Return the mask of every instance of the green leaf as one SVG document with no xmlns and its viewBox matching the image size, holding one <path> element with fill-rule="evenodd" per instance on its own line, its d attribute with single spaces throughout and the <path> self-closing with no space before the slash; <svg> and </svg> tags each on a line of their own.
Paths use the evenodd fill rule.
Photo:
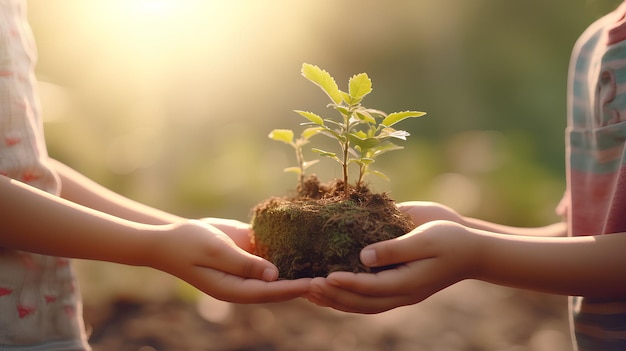
<svg viewBox="0 0 626 351">
<path fill-rule="evenodd" d="M 361 130 L 357 131 L 356 131 L 352 133 L 355 136 L 359 138 L 364 139 L 368 137 L 368 135 L 363 131 L 359 131 Z"/>
<path fill-rule="evenodd" d="M 335 105 L 334 108 L 340 112 L 342 114 L 346 116 L 350 114 L 350 111 L 345 107 L 339 105 Z"/>
<path fill-rule="evenodd" d="M 390 142 L 384 142 L 372 148 L 368 151 L 371 153 L 371 157 L 376 157 L 384 153 L 391 151 L 404 149 L 404 147 L 400 146 L 397 145 Z"/>
<path fill-rule="evenodd" d="M 349 94 L 353 103 L 359 102 L 368 94 L 372 91 L 372 83 L 370 79 L 366 73 L 360 73 L 350 78 L 349 83 Z"/>
<path fill-rule="evenodd" d="M 325 128 L 319 127 L 309 127 L 311 128 L 307 128 L 301 133 L 301 137 L 308 140 L 309 139 L 314 136 L 318 134 L 322 131 L 326 129 Z"/>
<path fill-rule="evenodd" d="M 325 151 L 320 149 L 314 148 L 311 149 L 311 150 L 321 155 L 322 156 L 331 158 L 335 160 L 341 164 L 343 164 L 343 162 L 337 157 L 336 153 L 330 152 Z"/>
<path fill-rule="evenodd" d="M 299 174 L 303 173 L 302 172 L 302 170 L 298 167 L 289 167 L 284 169 L 284 172 L 289 172 Z"/>
<path fill-rule="evenodd" d="M 320 154 L 321 156 L 332 157 L 337 157 L 336 154 L 337 153 L 330 152 L 316 148 L 312 148 L 311 150 L 316 153 Z"/>
<path fill-rule="evenodd" d="M 376 124 L 376 121 L 374 117 L 370 115 L 367 111 L 363 110 L 365 111 L 357 111 L 356 114 L 359 119 L 364 122 L 371 124 Z"/>
<path fill-rule="evenodd" d="M 362 109 L 358 109 L 359 112 L 364 111 L 368 113 L 370 115 L 378 115 L 374 117 L 385 117 L 388 115 L 384 112 L 376 109 L 370 108 L 360 108 Z"/>
<path fill-rule="evenodd" d="M 389 127 L 405 119 L 415 117 L 420 117 L 425 115 L 426 113 L 425 112 L 413 111 L 404 111 L 402 112 L 397 112 L 389 114 L 381 123 L 383 125 Z"/>
<path fill-rule="evenodd" d="M 333 77 L 326 71 L 314 65 L 303 63 L 301 71 L 302 75 L 309 80 L 320 87 L 331 99 L 335 104 L 340 104 L 342 101 L 342 95 Z"/>
<path fill-rule="evenodd" d="M 332 129 L 327 127 L 322 127 L 325 129 L 319 133 L 324 135 L 337 140 L 340 142 L 344 142 L 345 140 L 345 136 L 341 134 L 341 131 L 336 131 Z"/>
<path fill-rule="evenodd" d="M 342 100 L 347 103 L 350 104 L 352 99 L 350 95 L 349 94 L 342 91 L 340 91 L 341 97 L 342 95 Z"/>
<path fill-rule="evenodd" d="M 376 138 L 363 138 L 357 133 L 350 133 L 346 136 L 348 136 L 349 141 L 355 145 L 359 146 L 362 149 L 368 149 L 373 147 L 379 144 L 380 140 Z"/>
<path fill-rule="evenodd" d="M 324 122 L 323 118 L 316 114 L 311 112 L 304 111 L 298 110 L 293 110 L 297 113 L 306 118 L 312 122 L 321 126 L 323 126 Z"/>
<path fill-rule="evenodd" d="M 357 159 L 353 159 L 349 162 L 353 162 L 362 165 L 366 165 L 366 166 L 374 162 L 374 159 L 372 158 L 361 158 Z"/>
<path fill-rule="evenodd" d="M 274 140 L 283 142 L 289 144 L 293 144 L 293 140 L 294 134 L 292 130 L 284 129 L 274 129 L 269 133 L 268 137 Z"/>
<path fill-rule="evenodd" d="M 376 175 L 384 179 L 385 180 L 389 181 L 391 179 L 383 173 L 379 171 L 370 171 L 369 173 L 375 174 Z"/>
</svg>

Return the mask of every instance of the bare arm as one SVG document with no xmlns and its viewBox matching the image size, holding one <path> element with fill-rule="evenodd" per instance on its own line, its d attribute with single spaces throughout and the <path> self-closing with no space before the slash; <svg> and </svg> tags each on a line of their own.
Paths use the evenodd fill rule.
<svg viewBox="0 0 626 351">
<path fill-rule="evenodd" d="M 174 223 L 182 220 L 183 218 L 142 204 L 122 196 L 100 185 L 64 164 L 58 161 L 50 160 L 61 179 L 62 187 L 61 197 L 78 204 L 125 219 L 146 224 L 163 224 Z"/>
<path fill-rule="evenodd" d="M 535 236 L 558 237 L 567 235 L 567 227 L 565 221 L 563 221 L 545 226 L 528 228 L 522 227 L 516 227 L 493 223 L 486 221 L 461 215 L 451 208 L 441 204 L 433 202 L 419 201 L 411 201 L 398 204 L 398 208 L 402 211 L 410 215 L 417 226 L 436 220 L 445 220 L 455 222 L 471 228 L 488 231 L 512 235 Z"/>
<path fill-rule="evenodd" d="M 563 237 L 567 236 L 567 224 L 563 221 L 539 227 L 516 227 L 499 224 L 486 221 L 474 218 L 467 217 L 463 217 L 463 219 L 460 223 L 471 228 L 510 235 L 543 237 Z"/>
<path fill-rule="evenodd" d="M 57 197 L 15 180 L 0 175 L 0 221 L 4 227 L 0 234 L 0 247 L 64 257 L 97 260 L 133 265 L 143 265 L 164 271 L 188 282 L 204 292 L 222 300 L 244 303 L 281 301 L 297 297 L 308 290 L 308 281 L 275 281 L 279 275 L 276 267 L 269 262 L 246 252 L 235 244 L 225 233 L 205 222 L 194 220 L 182 220 L 173 224 L 153 225 L 134 222 L 83 206 L 65 199 Z"/>
<path fill-rule="evenodd" d="M 12 199 L 8 201 L 0 201 L 0 212 L 4 230 L 0 232 L 0 246 L 26 251 L 65 257 L 94 259 L 126 264 L 141 264 L 145 259 L 146 233 L 162 231 L 165 227 L 142 224 L 125 220 L 75 203 L 49 194 L 43 191 L 6 177 L 0 177 L 0 192 L 2 199 Z"/>
<path fill-rule="evenodd" d="M 606 298 L 626 296 L 626 256 L 623 252 L 626 247 L 626 233 L 619 233 L 595 236 L 557 238 L 515 237 L 488 232 L 474 231 L 468 235 L 469 240 L 474 240 L 477 247 L 476 257 L 467 259 L 469 264 L 477 266 L 474 278 L 502 285 L 564 295 L 573 295 Z"/>
<path fill-rule="evenodd" d="M 608 298 L 626 295 L 626 256 L 622 253 L 626 244 L 626 233 L 581 237 L 553 237 L 519 236 L 485 231 L 466 227 L 450 221 L 435 221 L 422 225 L 403 237 L 373 244 L 365 248 L 361 254 L 361 261 L 370 266 L 381 266 L 402 263 L 399 267 L 375 274 L 339 272 L 332 273 L 325 279 L 317 278 L 313 280 L 307 297 L 313 302 L 345 311 L 364 313 L 377 313 L 397 307 L 416 303 L 449 286 L 466 279 L 476 279 L 500 285 L 563 295 L 576 295 Z"/>
<path fill-rule="evenodd" d="M 185 218 L 154 208 L 127 198 L 104 187 L 59 161 L 50 160 L 61 179 L 62 184 L 61 197 L 77 204 L 127 220 L 147 224 L 171 224 L 184 221 Z M 227 234 L 237 245 L 247 251 L 252 251 L 249 235 L 250 224 L 231 219 L 215 218 L 203 218 L 202 220 Z"/>
</svg>

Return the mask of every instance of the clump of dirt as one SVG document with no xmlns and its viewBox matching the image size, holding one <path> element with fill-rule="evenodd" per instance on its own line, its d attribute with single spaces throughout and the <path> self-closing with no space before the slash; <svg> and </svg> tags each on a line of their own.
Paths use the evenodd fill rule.
<svg viewBox="0 0 626 351">
<path fill-rule="evenodd" d="M 398 237 L 413 229 L 414 225 L 410 217 L 398 210 L 395 201 L 386 193 L 373 193 L 365 184 L 348 188 L 348 196 L 345 195 L 344 184 L 340 179 L 323 185 L 315 176 L 309 176 L 299 189 L 296 196 L 286 197 L 273 197 L 258 204 L 253 210 L 252 226 L 253 232 L 251 240 L 256 254 L 274 263 L 280 271 L 280 278 L 286 279 L 325 276 L 334 271 L 367 272 L 377 271 L 385 268 L 372 269 L 363 265 L 358 258 L 362 248 L 373 243 Z"/>
</svg>

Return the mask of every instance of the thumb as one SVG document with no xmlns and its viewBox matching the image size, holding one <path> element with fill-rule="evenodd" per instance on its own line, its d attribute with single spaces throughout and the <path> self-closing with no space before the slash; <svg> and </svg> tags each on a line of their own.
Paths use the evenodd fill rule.
<svg viewBox="0 0 626 351">
<path fill-rule="evenodd" d="M 265 281 L 275 281 L 278 277 L 278 268 L 270 262 L 258 256 L 252 254 L 239 247 L 229 236 L 214 226 L 202 221 L 195 220 L 188 222 L 204 230 L 208 230 L 213 234 L 209 236 L 212 239 L 205 256 L 205 261 L 196 264 L 213 268 L 223 272 L 245 278 L 261 279 Z"/>
<path fill-rule="evenodd" d="M 367 246 L 360 251 L 360 259 L 363 264 L 370 267 L 378 267 L 404 263 L 416 260 L 430 257 L 421 249 L 425 245 L 419 244 L 421 231 L 417 228 L 409 233 L 394 239 L 378 242 Z"/>
</svg>

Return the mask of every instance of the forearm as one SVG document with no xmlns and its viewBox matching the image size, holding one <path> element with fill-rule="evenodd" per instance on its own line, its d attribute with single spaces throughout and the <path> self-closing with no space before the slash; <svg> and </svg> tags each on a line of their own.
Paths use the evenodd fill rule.
<svg viewBox="0 0 626 351">
<path fill-rule="evenodd" d="M 567 224 L 564 222 L 559 222 L 549 225 L 541 227 L 516 227 L 493 223 L 478 219 L 463 216 L 459 223 L 471 228 L 493 232 L 511 235 L 547 237 L 563 237 L 567 236 Z"/>
<path fill-rule="evenodd" d="M 514 235 L 537 236 L 542 236 L 555 237 L 567 235 L 567 227 L 564 221 L 542 227 L 529 228 L 515 227 L 503 225 L 461 215 L 453 209 L 445 205 L 439 203 L 426 201 L 410 201 L 398 204 L 399 209 L 410 216 L 417 226 L 436 220 L 443 220 L 457 223 L 467 227 L 498 233 Z"/>
<path fill-rule="evenodd" d="M 142 224 L 121 219 L 68 201 L 6 177 L 0 176 L 0 198 L 11 201 L 0 201 L 0 221 L 3 227 L 0 233 L 0 246 L 2 247 L 56 256 L 100 260 L 133 265 L 142 265 L 146 260 L 146 256 L 152 234 L 164 230 L 166 226 L 158 226 Z"/>
<path fill-rule="evenodd" d="M 163 224 L 174 223 L 182 220 L 182 218 L 172 214 L 142 204 L 122 196 L 98 184 L 69 167 L 57 161 L 52 160 L 52 164 L 57 171 L 61 179 L 62 185 L 62 190 L 61 197 L 78 204 L 121 218 L 136 222 L 151 224 Z"/>
<path fill-rule="evenodd" d="M 565 295 L 576 295 L 596 297 L 626 297 L 626 256 L 622 253 L 626 245 L 626 233 L 595 236 L 560 238 L 545 238 L 502 235 L 483 232 L 478 235 L 480 242 L 477 258 L 479 267 L 476 278 L 501 285 Z"/>
</svg>

